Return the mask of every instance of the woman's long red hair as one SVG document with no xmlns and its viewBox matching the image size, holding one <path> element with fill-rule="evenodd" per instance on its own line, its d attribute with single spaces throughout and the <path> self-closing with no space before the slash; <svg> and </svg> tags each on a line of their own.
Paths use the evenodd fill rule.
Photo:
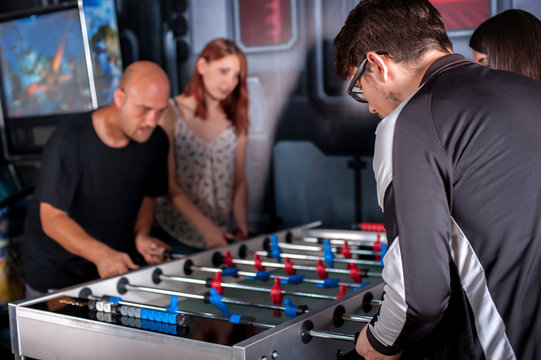
<svg viewBox="0 0 541 360">
<path fill-rule="evenodd" d="M 237 55 L 240 61 L 240 65 L 241 69 L 238 84 L 231 94 L 225 99 L 221 101 L 221 105 L 228 119 L 232 121 L 237 133 L 247 133 L 249 125 L 248 96 L 247 79 L 247 63 L 245 54 L 242 51 L 233 41 L 226 39 L 219 38 L 213 40 L 208 43 L 199 55 L 198 59 L 203 58 L 208 62 L 220 59 L 228 55 Z M 204 87 L 202 77 L 196 69 L 185 87 L 184 94 L 188 96 L 194 96 L 197 102 L 197 106 L 194 114 L 204 120 L 208 117 L 208 110 L 206 104 Z"/>
</svg>

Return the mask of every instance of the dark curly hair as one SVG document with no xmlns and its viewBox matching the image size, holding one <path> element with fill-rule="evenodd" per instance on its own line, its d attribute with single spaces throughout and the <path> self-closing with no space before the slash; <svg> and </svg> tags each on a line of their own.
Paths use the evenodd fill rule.
<svg viewBox="0 0 541 360">
<path fill-rule="evenodd" d="M 432 6 L 428 0 L 363 0 L 350 13 L 343 27 L 334 40 L 335 56 L 335 67 L 337 75 L 343 79 L 347 77 L 351 68 L 359 65 L 369 51 L 384 51 L 394 60 L 399 62 L 406 61 L 414 63 L 426 50 L 436 49 L 448 52 L 452 51 L 452 45 L 447 35 L 440 13 Z"/>
</svg>

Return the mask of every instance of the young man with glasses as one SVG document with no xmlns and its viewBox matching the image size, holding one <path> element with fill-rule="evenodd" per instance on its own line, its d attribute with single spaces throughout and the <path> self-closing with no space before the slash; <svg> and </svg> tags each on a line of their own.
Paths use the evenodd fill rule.
<svg viewBox="0 0 541 360">
<path fill-rule="evenodd" d="M 541 152 L 541 84 L 513 73 L 490 70 L 453 53 L 439 13 L 427 0 L 363 0 L 353 9 L 335 40 L 335 64 L 338 75 L 352 80 L 347 92 L 356 100 L 368 104 L 369 110 L 382 118 L 376 132 L 374 163 L 379 204 L 383 211 L 389 247 L 384 259 L 383 277 L 385 294 L 379 312 L 362 331 L 356 346 L 357 351 L 367 359 L 519 359 L 541 358 L 541 344 L 534 339 L 541 338 L 541 286 L 537 278 L 541 270 L 541 163 L 538 159 Z"/>
</svg>

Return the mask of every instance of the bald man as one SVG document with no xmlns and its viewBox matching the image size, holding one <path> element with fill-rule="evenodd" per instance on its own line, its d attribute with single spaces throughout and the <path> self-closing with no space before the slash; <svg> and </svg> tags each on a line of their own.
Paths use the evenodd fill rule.
<svg viewBox="0 0 541 360">
<path fill-rule="evenodd" d="M 171 249 L 164 243 L 148 235 L 154 214 L 155 198 L 167 194 L 167 164 L 168 140 L 164 131 L 157 125 L 168 104 L 170 89 L 168 78 L 162 69 L 152 62 L 140 61 L 127 67 L 114 94 L 113 103 L 76 119 L 59 124 L 44 149 L 38 183 L 26 217 L 23 247 L 23 267 L 28 297 L 99 278 L 111 277 L 138 268 L 130 256 L 140 253 L 147 263 L 158 263 L 160 258 L 150 254 L 151 250 L 160 252 Z"/>
</svg>

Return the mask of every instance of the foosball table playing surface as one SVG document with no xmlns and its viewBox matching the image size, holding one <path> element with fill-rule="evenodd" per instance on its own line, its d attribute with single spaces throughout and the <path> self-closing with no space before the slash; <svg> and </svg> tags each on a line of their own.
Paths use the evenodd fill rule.
<svg viewBox="0 0 541 360">
<path fill-rule="evenodd" d="M 151 358 L 170 359 L 355 359 L 354 344 L 357 334 L 378 310 L 383 290 L 381 277 L 382 259 L 387 245 L 384 230 L 375 224 L 366 231 L 317 229 L 319 222 L 271 234 L 257 236 L 245 241 L 187 256 L 171 253 L 165 254 L 171 260 L 159 265 L 149 266 L 123 275 L 81 284 L 39 297 L 9 304 L 12 350 L 16 358 L 58 359 L 63 358 L 92 359 L 147 359 Z"/>
</svg>

